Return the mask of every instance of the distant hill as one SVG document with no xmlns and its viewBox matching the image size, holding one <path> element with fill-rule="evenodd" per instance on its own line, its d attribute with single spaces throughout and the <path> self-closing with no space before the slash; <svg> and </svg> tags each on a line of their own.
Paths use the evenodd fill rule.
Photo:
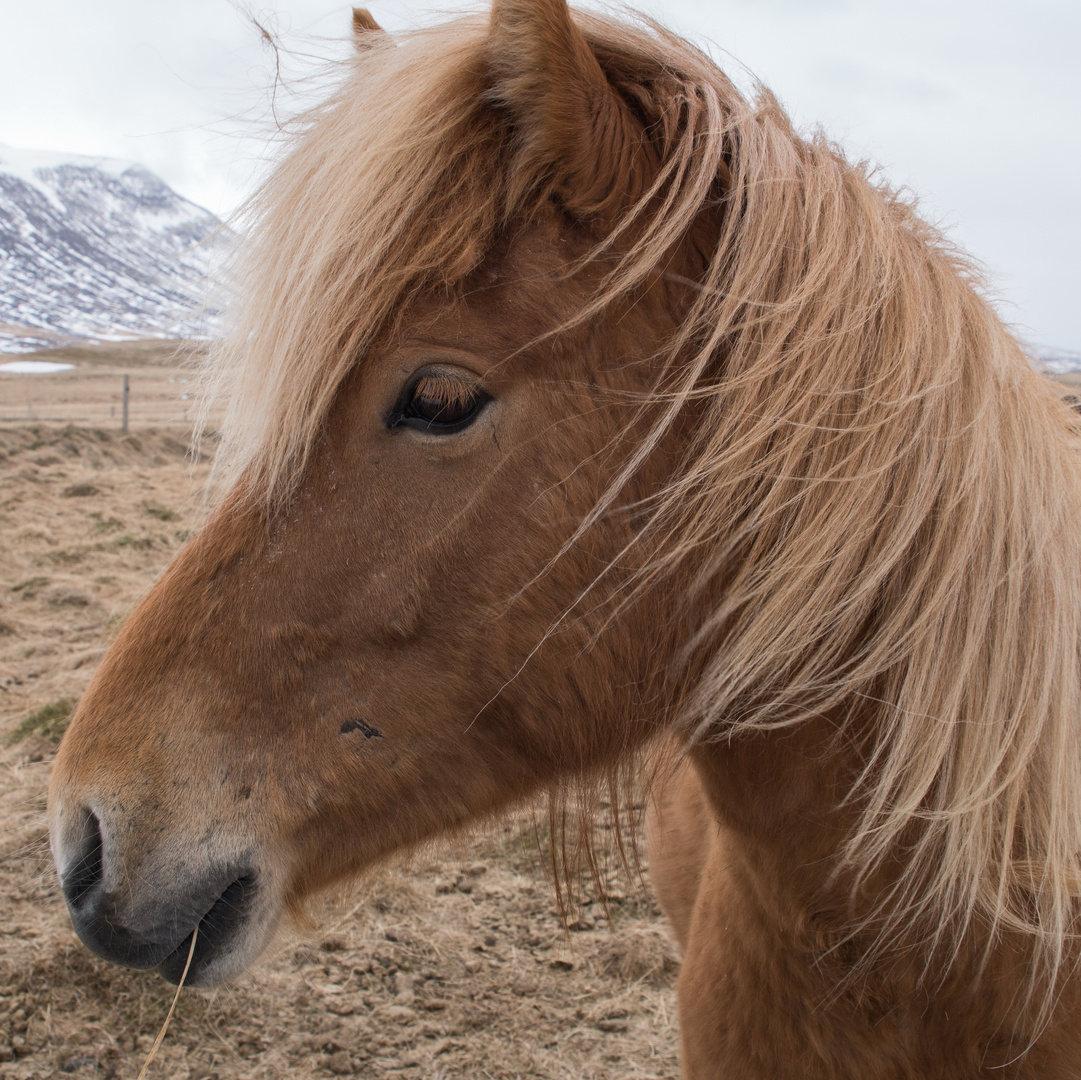
<svg viewBox="0 0 1081 1080">
<path fill-rule="evenodd" d="M 112 341 L 136 338 L 202 338 L 213 335 L 220 312 L 208 301 L 207 268 L 226 252 L 232 235 L 213 214 L 178 195 L 151 171 L 131 161 L 19 149 L 0 144 L 0 353 L 17 353 L 87 341 Z"/>
<path fill-rule="evenodd" d="M 1048 373 L 1059 375 L 1074 372 L 1081 372 L 1081 353 L 1041 346 L 1032 346 L 1032 351 L 1040 368 Z"/>
</svg>

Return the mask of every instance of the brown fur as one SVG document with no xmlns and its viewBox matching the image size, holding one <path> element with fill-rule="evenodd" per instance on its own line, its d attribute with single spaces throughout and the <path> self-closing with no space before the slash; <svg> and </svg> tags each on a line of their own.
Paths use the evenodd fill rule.
<svg viewBox="0 0 1081 1080">
<path fill-rule="evenodd" d="M 233 335 L 217 355 L 209 386 L 230 398 L 220 463 L 223 503 L 127 623 L 82 702 L 58 756 L 50 803 L 54 845 L 80 930 L 125 928 L 151 951 L 237 874 L 256 881 L 254 906 L 217 953 L 201 930 L 192 978 L 209 983 L 251 962 L 282 911 L 392 852 L 546 790 L 559 795 L 617 774 L 665 739 L 652 828 L 656 885 L 686 953 L 679 991 L 685 1072 L 690 1078 L 1078 1076 L 1081 1057 L 1075 923 L 1081 879 L 1081 742 L 1078 674 L 1081 478 L 1072 414 L 1040 380 L 974 285 L 972 269 L 907 205 L 820 138 L 800 139 L 766 90 L 747 102 L 709 59 L 659 28 L 569 13 L 561 0 L 498 0 L 489 22 L 467 19 L 398 39 L 369 32 L 348 82 L 308 123 L 252 208 Z M 418 377 L 434 402 L 491 401 L 456 434 L 426 434 L 394 418 Z M 99 834 L 102 865 L 94 889 L 71 887 Z M 134 963 L 128 946 L 105 941 L 101 952 Z"/>
<path fill-rule="evenodd" d="M 381 32 L 381 28 L 368 9 L 364 8 L 352 8 L 352 27 L 355 37 L 362 39 L 371 32 Z"/>
<path fill-rule="evenodd" d="M 354 43 L 358 51 L 364 51 L 382 40 L 385 33 L 368 10 L 364 8 L 352 8 L 352 28 L 354 39 Z"/>
</svg>

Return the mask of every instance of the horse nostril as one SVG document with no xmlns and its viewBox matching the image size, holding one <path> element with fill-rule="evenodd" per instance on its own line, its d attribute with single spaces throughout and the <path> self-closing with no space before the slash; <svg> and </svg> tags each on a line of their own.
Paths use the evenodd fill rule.
<svg viewBox="0 0 1081 1080">
<path fill-rule="evenodd" d="M 77 911 L 102 879 L 102 840 L 100 824 L 96 815 L 87 809 L 81 835 L 74 846 L 74 857 L 62 880 L 62 888 L 65 898 L 72 909 Z"/>
</svg>

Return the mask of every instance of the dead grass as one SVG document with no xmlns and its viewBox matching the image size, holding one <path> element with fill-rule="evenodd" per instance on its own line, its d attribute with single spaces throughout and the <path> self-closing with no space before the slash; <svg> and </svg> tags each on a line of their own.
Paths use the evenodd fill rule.
<svg viewBox="0 0 1081 1080">
<path fill-rule="evenodd" d="M 231 986 L 212 992 L 184 991 L 148 1080 L 303 1080 L 353 1075 L 364 1078 L 614 1080 L 677 1077 L 674 989 L 675 955 L 649 893 L 621 875 L 617 852 L 603 852 L 598 880 L 587 879 L 573 898 L 575 932 L 563 930 L 544 868 L 543 828 L 527 812 L 453 845 L 427 851 L 313 907 L 311 928 L 284 932 L 254 970 Z M 0 430 L 0 742 L 0 1079 L 134 1080 L 169 1008 L 173 989 L 154 974 L 119 970 L 89 955 L 71 931 L 49 856 L 44 816 L 49 761 L 71 703 L 77 700 L 126 614 L 202 518 L 206 463 L 191 470 L 184 431 L 148 429 L 129 437 L 103 429 L 40 426 Z M 93 494 L 64 495 L 85 485 Z"/>
<path fill-rule="evenodd" d="M 176 1080 L 325 1080 L 333 1076 L 491 1080 L 623 1080 L 678 1077 L 673 983 L 678 962 L 648 889 L 620 874 L 618 853 L 602 848 L 599 872 L 572 896 L 574 933 L 564 932 L 544 870 L 544 828 L 528 812 L 449 847 L 431 850 L 315 907 L 311 929 L 283 933 L 254 970 L 226 989 L 181 994 L 168 1035 L 147 1076 Z M 183 428 L 145 429 L 127 436 L 105 428 L 38 425 L 0 428 L 0 747 L 0 800 L 0 1080 L 134 1080 L 169 1008 L 173 989 L 153 974 L 120 970 L 91 956 L 73 936 L 49 856 L 44 814 L 50 756 L 67 716 L 126 614 L 202 518 L 206 461 L 194 468 L 186 458 L 187 434 Z"/>
<path fill-rule="evenodd" d="M 9 745 L 13 745 L 33 735 L 37 736 L 54 746 L 58 745 L 73 711 L 76 703 L 68 698 L 64 698 L 46 705 L 34 712 L 17 725 L 7 738 Z"/>
<path fill-rule="evenodd" d="M 129 423 L 133 432 L 152 426 L 175 425 L 179 431 L 188 427 L 195 411 L 195 363 L 205 350 L 205 346 L 187 342 L 150 340 L 100 345 L 74 346 L 22 355 L 18 359 L 50 361 L 75 365 L 74 369 L 57 373 L 33 375 L 0 372 L 0 429 L 19 429 L 31 424 L 70 424 L 118 432 L 123 414 L 123 380 L 126 375 L 129 382 Z"/>
</svg>

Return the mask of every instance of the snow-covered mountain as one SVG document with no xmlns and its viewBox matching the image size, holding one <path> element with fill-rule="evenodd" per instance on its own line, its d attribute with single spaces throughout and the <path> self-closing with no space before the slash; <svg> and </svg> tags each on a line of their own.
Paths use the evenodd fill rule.
<svg viewBox="0 0 1081 1080">
<path fill-rule="evenodd" d="M 158 177 L 140 164 L 122 160 L 51 152 L 19 150 L 0 144 L 0 353 L 24 352 L 81 340 L 120 340 L 141 337 L 211 337 L 219 316 L 208 290 L 208 268 L 219 261 L 231 242 L 231 234 L 212 213 L 178 196 Z"/>
<path fill-rule="evenodd" d="M 1039 367 L 1046 372 L 1053 374 L 1062 374 L 1081 371 L 1081 353 L 1053 348 L 1045 346 L 1033 346 L 1032 349 Z"/>
</svg>

